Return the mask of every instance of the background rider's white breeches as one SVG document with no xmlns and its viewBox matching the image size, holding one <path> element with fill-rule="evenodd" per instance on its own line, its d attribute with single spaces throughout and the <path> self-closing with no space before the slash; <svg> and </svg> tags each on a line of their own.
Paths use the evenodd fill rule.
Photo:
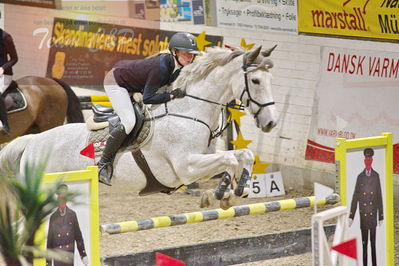
<svg viewBox="0 0 399 266">
<path fill-rule="evenodd" d="M 12 76 L 10 75 L 3 75 L 1 76 L 0 77 L 0 95 L 4 93 L 4 91 L 8 88 L 12 81 Z"/>
<path fill-rule="evenodd" d="M 108 96 L 114 110 L 119 117 L 121 122 L 125 129 L 125 133 L 128 134 L 132 131 L 135 125 L 136 121 L 135 113 L 134 112 L 133 105 L 130 99 L 128 91 L 124 88 L 117 85 L 104 85 L 105 90 Z"/>
</svg>

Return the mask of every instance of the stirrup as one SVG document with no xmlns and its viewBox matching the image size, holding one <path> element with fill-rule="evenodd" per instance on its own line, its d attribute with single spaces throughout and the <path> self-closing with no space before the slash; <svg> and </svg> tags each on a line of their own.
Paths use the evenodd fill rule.
<svg viewBox="0 0 399 266">
<path fill-rule="evenodd" d="M 113 173 L 113 168 L 112 163 L 98 163 L 99 169 L 98 176 L 99 174 L 99 182 L 109 186 L 112 186 L 112 181 L 111 181 Z M 103 174 L 106 173 L 106 175 Z M 110 170 L 110 174 L 109 172 Z"/>
</svg>

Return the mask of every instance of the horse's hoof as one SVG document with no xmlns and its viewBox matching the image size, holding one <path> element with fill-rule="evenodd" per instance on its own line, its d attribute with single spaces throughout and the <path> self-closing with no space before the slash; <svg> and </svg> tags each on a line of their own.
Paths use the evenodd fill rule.
<svg viewBox="0 0 399 266">
<path fill-rule="evenodd" d="M 230 202 L 230 198 L 225 198 L 221 200 L 220 203 L 220 208 L 224 210 L 226 210 L 233 206 Z"/>
<path fill-rule="evenodd" d="M 200 208 L 205 208 L 210 206 L 211 204 L 210 193 L 213 193 L 209 191 L 205 191 L 202 195 L 201 197 L 200 204 Z"/>
<path fill-rule="evenodd" d="M 234 190 L 234 194 L 239 197 L 241 197 L 243 194 L 244 188 L 242 187 L 238 187 Z"/>
<path fill-rule="evenodd" d="M 205 195 L 203 194 L 200 201 L 200 208 L 205 208 L 210 206 L 210 203 L 207 197 L 203 196 Z"/>
</svg>

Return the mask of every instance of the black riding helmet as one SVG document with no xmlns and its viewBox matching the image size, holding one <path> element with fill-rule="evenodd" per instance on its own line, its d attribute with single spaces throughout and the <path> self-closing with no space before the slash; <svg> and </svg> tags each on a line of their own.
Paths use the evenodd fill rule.
<svg viewBox="0 0 399 266">
<path fill-rule="evenodd" d="M 184 32 L 179 32 L 174 34 L 171 38 L 169 42 L 169 50 L 171 51 L 174 49 L 178 50 L 182 50 L 193 54 L 199 54 L 200 52 L 198 49 L 195 37 L 190 33 Z"/>
</svg>

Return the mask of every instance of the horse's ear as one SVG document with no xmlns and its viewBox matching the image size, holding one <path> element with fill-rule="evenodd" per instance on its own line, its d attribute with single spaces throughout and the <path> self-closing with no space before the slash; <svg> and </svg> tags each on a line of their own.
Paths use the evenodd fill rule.
<svg viewBox="0 0 399 266">
<path fill-rule="evenodd" d="M 262 46 L 259 46 L 258 48 L 248 53 L 250 54 L 247 55 L 247 59 L 246 64 L 249 65 L 253 63 L 258 56 L 261 50 Z"/>
<path fill-rule="evenodd" d="M 263 51 L 262 51 L 261 55 L 262 53 L 262 56 L 266 57 L 271 56 L 269 55 L 273 52 L 272 51 L 278 46 L 277 45 L 273 46 L 273 47 Z"/>
</svg>

